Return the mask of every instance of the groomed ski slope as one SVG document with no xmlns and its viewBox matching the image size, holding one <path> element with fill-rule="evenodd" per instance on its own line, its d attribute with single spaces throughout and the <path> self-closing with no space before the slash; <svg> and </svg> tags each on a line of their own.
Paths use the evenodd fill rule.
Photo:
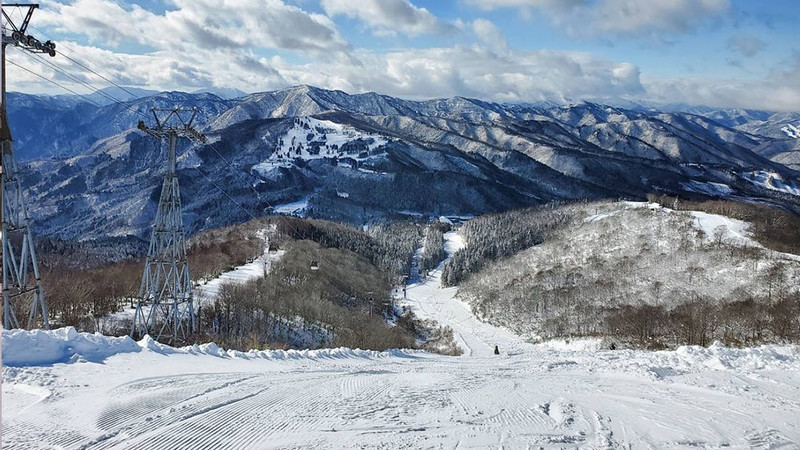
<svg viewBox="0 0 800 450">
<path fill-rule="evenodd" d="M 3 335 L 3 448 L 141 448 L 145 449 L 318 448 L 797 448 L 800 436 L 800 352 L 796 346 L 767 346 L 750 349 L 683 347 L 675 351 L 655 352 L 599 349 L 595 340 L 533 344 L 476 320 L 464 304 L 453 298 L 454 290 L 438 288 L 439 269 L 423 282 L 408 288 L 408 303 L 420 312 L 451 326 L 465 350 L 465 357 L 448 357 L 413 351 L 372 352 L 346 349 L 308 351 L 226 352 L 211 344 L 174 350 L 147 339 L 140 341 L 83 334 L 67 329 L 45 332 L 9 331 Z M 458 247 L 458 236 L 447 234 L 448 252 Z M 501 356 L 492 355 L 493 345 L 500 345 Z"/>
<path fill-rule="evenodd" d="M 451 327 L 454 333 L 454 337 L 466 356 L 489 357 L 494 355 L 494 348 L 496 344 L 502 353 L 517 354 L 531 347 L 523 339 L 507 330 L 482 322 L 475 317 L 466 303 L 456 298 L 457 287 L 441 288 L 442 263 L 428 276 L 421 281 L 407 286 L 407 299 L 404 303 L 420 317 L 433 319 L 442 325 Z M 444 235 L 445 241 L 444 246 L 447 254 L 451 255 L 464 246 L 463 241 L 457 232 L 449 232 Z"/>
</svg>

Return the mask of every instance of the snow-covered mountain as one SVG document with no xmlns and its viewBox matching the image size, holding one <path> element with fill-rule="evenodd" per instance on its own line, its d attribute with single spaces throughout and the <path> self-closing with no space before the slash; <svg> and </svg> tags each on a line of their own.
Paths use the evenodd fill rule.
<svg viewBox="0 0 800 450">
<path fill-rule="evenodd" d="M 8 105 L 19 158 L 27 163 L 24 177 L 35 200 L 30 204 L 40 234 L 74 238 L 112 235 L 144 235 L 153 215 L 165 158 L 164 150 L 134 127 L 140 119 L 149 120 L 151 106 L 193 106 L 203 111 L 196 124 L 210 137 L 207 146 L 181 142 L 179 172 L 188 229 L 193 231 L 239 221 L 301 203 L 307 215 L 357 223 L 380 221 L 392 216 L 473 215 L 560 200 L 615 198 L 641 199 L 649 192 L 704 198 L 711 196 L 750 198 L 800 211 L 798 172 L 794 172 L 795 142 L 741 130 L 748 123 L 772 118 L 751 112 L 743 123 L 720 116 L 716 121 L 711 110 L 691 112 L 663 112 L 641 107 L 628 109 L 585 102 L 564 106 L 545 104 L 501 104 L 460 97 L 421 101 L 404 100 L 374 93 L 354 94 L 299 86 L 227 100 L 212 94 L 164 93 L 100 107 L 78 100 L 10 94 Z M 240 210 L 219 188 L 249 210 Z"/>
<path fill-rule="evenodd" d="M 73 96 L 42 96 L 14 93 L 8 93 L 9 124 L 16 143 L 16 156 L 21 162 L 48 158 L 64 158 L 84 154 L 98 141 L 135 128 L 139 120 L 152 118 L 151 108 L 166 108 L 175 106 L 196 107 L 201 111 L 196 121 L 201 126 L 210 119 L 231 106 L 230 102 L 209 93 L 191 94 L 176 92 L 162 92 L 122 102 L 97 105 L 88 102 L 85 98 Z"/>
</svg>

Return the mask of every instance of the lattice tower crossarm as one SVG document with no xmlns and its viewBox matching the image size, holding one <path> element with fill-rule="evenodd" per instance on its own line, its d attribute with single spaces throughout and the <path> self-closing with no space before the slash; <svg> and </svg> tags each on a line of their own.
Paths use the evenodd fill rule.
<svg viewBox="0 0 800 450">
<path fill-rule="evenodd" d="M 149 334 L 157 340 L 166 339 L 171 343 L 184 342 L 197 330 L 192 285 L 186 251 L 185 234 L 182 221 L 179 185 L 176 173 L 176 149 L 178 137 L 185 137 L 205 141 L 205 137 L 190 127 L 197 110 L 190 110 L 193 114 L 188 123 L 179 115 L 187 110 L 154 110 L 157 127 L 151 130 L 141 121 L 138 128 L 160 140 L 165 139 L 169 144 L 169 154 L 168 167 L 164 179 L 144 270 L 136 309 L 131 329 L 131 336 L 141 336 Z M 166 117 L 159 117 L 158 112 L 170 112 Z M 177 118 L 179 126 L 169 124 Z"/>
</svg>

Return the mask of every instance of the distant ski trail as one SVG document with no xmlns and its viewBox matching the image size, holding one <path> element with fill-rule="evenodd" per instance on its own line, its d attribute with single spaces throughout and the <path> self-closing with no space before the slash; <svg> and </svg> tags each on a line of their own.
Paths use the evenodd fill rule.
<svg viewBox="0 0 800 450">
<path fill-rule="evenodd" d="M 444 234 L 445 241 L 444 246 L 447 257 L 430 275 L 415 283 L 409 284 L 406 289 L 407 303 L 415 313 L 422 317 L 436 320 L 439 324 L 451 327 L 454 332 L 454 337 L 464 352 L 464 356 L 483 357 L 494 357 L 494 346 L 498 346 L 501 352 L 514 354 L 522 352 L 531 347 L 520 337 L 505 329 L 488 324 L 476 318 L 467 304 L 455 298 L 457 287 L 443 288 L 441 284 L 442 269 L 453 254 L 464 246 L 463 241 L 455 230 Z"/>
</svg>

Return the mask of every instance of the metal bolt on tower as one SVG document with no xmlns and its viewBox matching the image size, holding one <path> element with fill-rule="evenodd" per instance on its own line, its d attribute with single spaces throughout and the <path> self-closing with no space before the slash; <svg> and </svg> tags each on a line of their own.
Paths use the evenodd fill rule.
<svg viewBox="0 0 800 450">
<path fill-rule="evenodd" d="M 193 290 L 186 253 L 185 238 L 181 214 L 181 204 L 178 180 L 176 174 L 176 145 L 178 137 L 185 137 L 205 143 L 206 137 L 191 127 L 198 109 L 166 109 L 152 108 L 152 112 L 156 122 L 156 128 L 149 128 L 140 120 L 138 128 L 159 140 L 167 140 L 169 144 L 169 156 L 168 169 L 165 175 L 140 288 L 139 297 L 131 330 L 131 337 L 149 334 L 157 340 L 167 338 L 172 344 L 186 340 L 197 329 L 193 299 Z"/>
<path fill-rule="evenodd" d="M 3 327 L 7 329 L 20 327 L 17 312 L 28 312 L 27 328 L 40 326 L 48 330 L 49 326 L 48 314 L 30 227 L 30 220 L 27 210 L 20 181 L 18 168 L 13 154 L 13 141 L 7 119 L 6 86 L 6 49 L 9 44 L 32 53 L 45 53 L 55 57 L 55 44 L 49 41 L 43 43 L 26 33 L 32 15 L 38 4 L 2 4 L 2 69 L 0 119 L 0 136 L 2 156 L 0 162 L 0 182 L 2 234 L 2 261 Z M 6 12 L 7 8 L 21 8 L 23 20 L 18 27 Z"/>
</svg>

